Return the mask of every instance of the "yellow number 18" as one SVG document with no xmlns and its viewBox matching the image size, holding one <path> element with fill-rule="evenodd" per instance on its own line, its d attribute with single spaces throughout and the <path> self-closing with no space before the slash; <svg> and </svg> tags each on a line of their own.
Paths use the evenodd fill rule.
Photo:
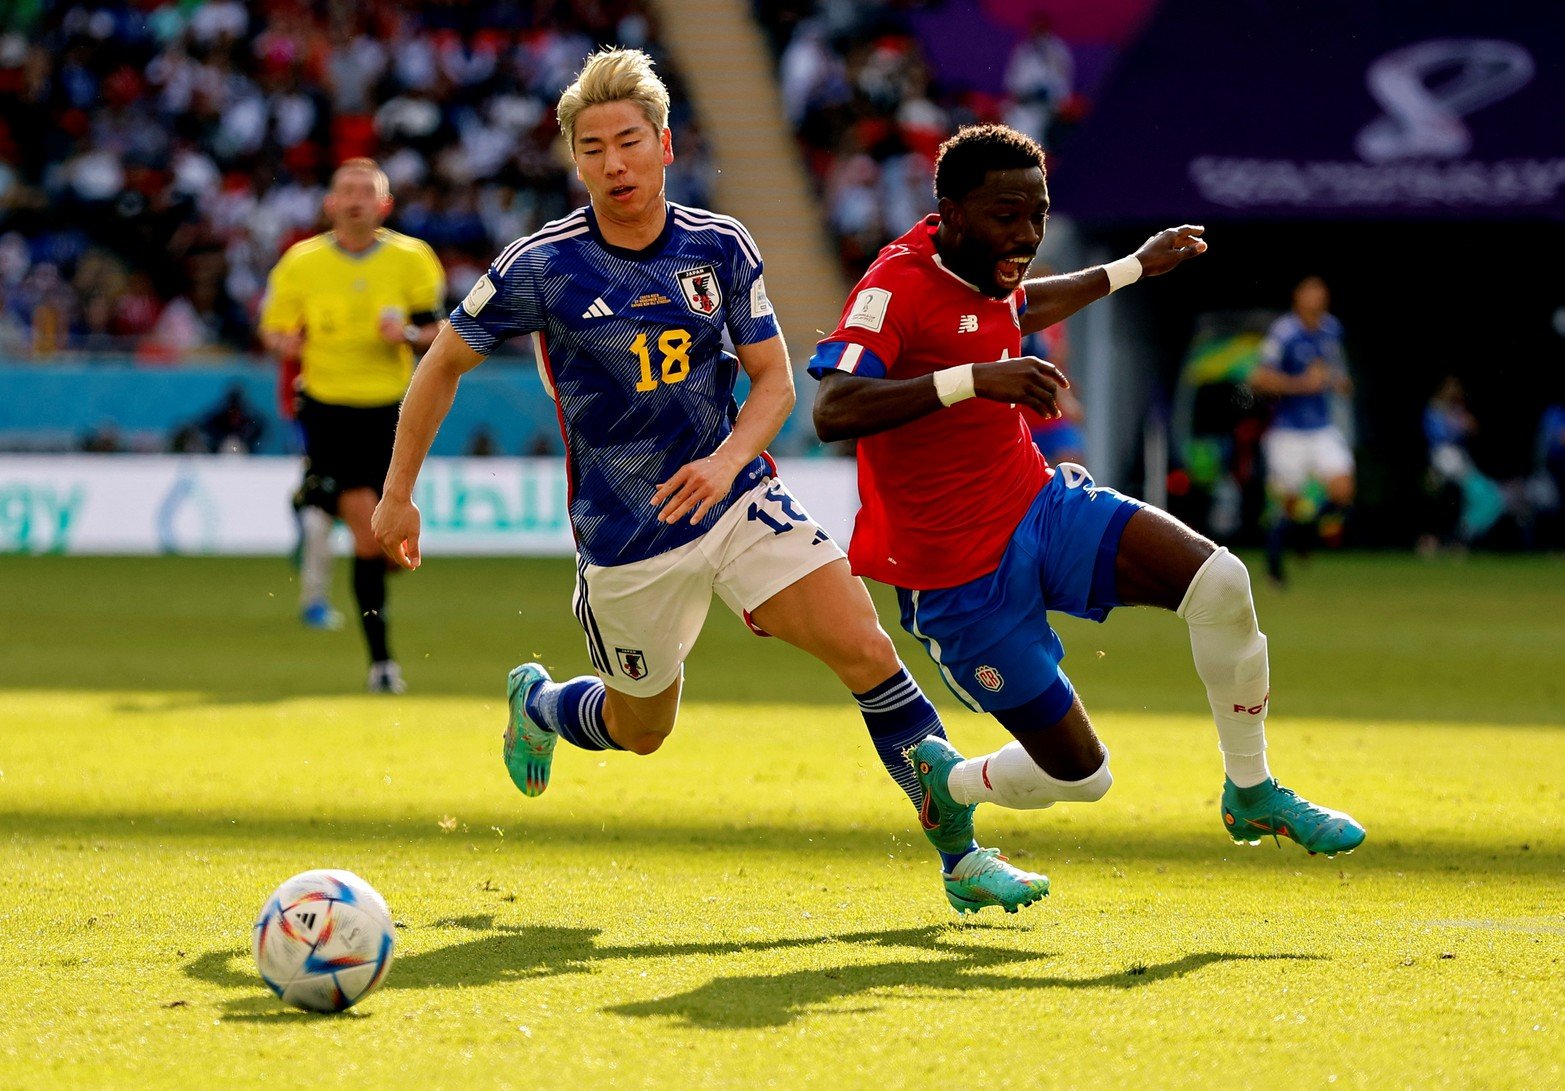
<svg viewBox="0 0 1565 1091">
<path fill-rule="evenodd" d="M 690 333 L 683 329 L 666 330 L 659 338 L 657 346 L 662 356 L 660 364 L 661 383 L 672 384 L 683 381 L 689 373 L 690 367 L 689 353 L 692 341 Z M 640 377 L 635 389 L 639 392 L 648 392 L 656 389 L 660 382 L 654 375 L 652 360 L 649 350 L 647 334 L 643 333 L 636 337 L 630 348 L 640 362 Z"/>
</svg>

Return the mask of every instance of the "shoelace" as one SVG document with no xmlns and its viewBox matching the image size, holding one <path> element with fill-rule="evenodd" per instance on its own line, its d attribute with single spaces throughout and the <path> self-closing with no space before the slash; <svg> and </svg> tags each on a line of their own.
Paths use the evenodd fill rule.
<svg viewBox="0 0 1565 1091">
<path fill-rule="evenodd" d="M 984 858 L 982 862 L 978 864 L 975 873 L 968 878 L 975 878 L 983 874 L 988 874 L 1001 869 L 1002 865 L 1009 865 L 1009 859 L 1002 854 L 998 848 L 982 848 L 976 849 L 973 854 Z"/>
</svg>

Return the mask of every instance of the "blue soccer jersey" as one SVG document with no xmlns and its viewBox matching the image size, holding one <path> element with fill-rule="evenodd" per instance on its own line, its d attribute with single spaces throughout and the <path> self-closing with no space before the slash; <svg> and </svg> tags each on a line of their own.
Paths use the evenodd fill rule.
<svg viewBox="0 0 1565 1091">
<path fill-rule="evenodd" d="M 763 286 L 761 254 L 745 228 L 733 218 L 670 203 L 664 231 L 648 248 L 632 252 L 605 242 L 590 207 L 583 208 L 506 247 L 451 315 L 452 328 L 476 351 L 488 355 L 502 340 L 531 333 L 541 378 L 557 405 L 566 449 L 570 516 L 580 555 L 590 563 L 606 567 L 642 560 L 687 543 L 708 531 L 734 501 L 769 471 L 761 457 L 739 474 L 729 495 L 694 526 L 686 518 L 671 526 L 658 522 L 650 502 L 655 488 L 685 464 L 711 454 L 733 429 L 738 360 L 723 349 L 724 329 L 739 347 L 773 338 L 780 332 Z"/>
<path fill-rule="evenodd" d="M 1340 323 L 1330 315 L 1323 316 L 1317 328 L 1309 329 L 1292 312 L 1277 319 L 1270 328 L 1262 347 L 1261 366 L 1272 368 L 1292 377 L 1304 374 L 1315 360 L 1321 360 L 1334 369 L 1345 370 L 1346 364 L 1342 344 L 1342 329 Z M 1276 426 L 1290 429 L 1309 430 L 1324 428 L 1332 423 L 1330 393 L 1325 391 L 1315 394 L 1290 394 L 1279 397 L 1276 419 Z"/>
</svg>

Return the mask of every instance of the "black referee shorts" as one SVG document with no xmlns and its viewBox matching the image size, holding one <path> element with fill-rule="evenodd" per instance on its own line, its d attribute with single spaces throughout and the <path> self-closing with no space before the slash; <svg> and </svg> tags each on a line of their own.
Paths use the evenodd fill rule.
<svg viewBox="0 0 1565 1091">
<path fill-rule="evenodd" d="M 368 486 L 380 495 L 390 465 L 400 404 L 368 407 L 341 406 L 322 402 L 300 393 L 297 416 L 303 431 L 310 474 L 334 482 L 336 492 Z"/>
</svg>

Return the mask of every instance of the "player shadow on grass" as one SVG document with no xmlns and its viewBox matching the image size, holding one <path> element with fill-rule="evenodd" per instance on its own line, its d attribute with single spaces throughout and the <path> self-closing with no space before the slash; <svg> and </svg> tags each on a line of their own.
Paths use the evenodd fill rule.
<svg viewBox="0 0 1565 1091">
<path fill-rule="evenodd" d="M 627 1016 L 663 1016 L 705 1029 L 780 1026 L 836 999 L 893 987 L 971 991 L 975 989 L 1135 987 L 1185 974 L 1220 961 L 1315 957 L 1197 953 L 1166 964 L 1139 966 L 1093 978 L 1029 977 L 992 972 L 1010 964 L 1050 958 L 1050 953 L 950 942 L 983 929 L 934 925 L 886 932 L 876 931 L 740 942 L 598 945 L 601 929 L 496 924 L 490 914 L 435 921 L 427 927 L 483 932 L 483 937 L 397 957 L 383 988 L 396 990 L 480 986 L 591 971 L 594 963 L 614 960 L 745 954 L 836 945 L 924 950 L 942 956 L 779 974 L 719 978 L 677 996 L 616 1006 L 605 1010 Z M 280 1002 L 260 992 L 260 981 L 248 968 L 246 951 L 232 949 L 205 953 L 184 968 L 188 976 L 217 986 L 255 990 L 255 994 L 222 1002 L 223 1020 L 239 1021 L 317 1018 L 280 1008 Z"/>
<path fill-rule="evenodd" d="M 1087 977 L 1040 976 L 987 972 L 1018 961 L 1052 959 L 1053 954 L 989 948 L 949 948 L 951 957 L 934 961 L 920 960 L 896 961 L 780 974 L 717 978 L 697 988 L 670 997 L 613 1006 L 605 1010 L 626 1016 L 667 1018 L 687 1027 L 702 1029 L 745 1029 L 782 1026 L 844 998 L 886 990 L 944 991 L 967 994 L 982 990 L 1046 989 L 1137 989 L 1165 979 L 1185 976 L 1212 964 L 1240 961 L 1316 960 L 1312 955 L 1263 955 L 1210 952 L 1192 953 L 1167 963 L 1133 965 L 1123 970 Z M 853 1014 L 870 1008 L 833 1009 L 831 1014 Z"/>
<path fill-rule="evenodd" d="M 595 943 L 602 929 L 496 924 L 491 914 L 437 920 L 424 927 L 443 930 L 456 929 L 484 933 L 483 937 L 396 957 L 383 989 L 422 989 L 458 986 L 473 987 L 590 971 L 595 961 L 734 954 L 808 947 L 837 943 L 936 948 L 946 928 L 934 926 L 890 932 L 872 932 L 740 942 L 649 944 L 606 946 Z M 261 983 L 248 964 L 249 953 L 241 948 L 204 953 L 183 967 L 186 976 L 228 988 L 261 988 Z M 277 1006 L 269 997 L 254 996 L 225 1002 L 225 1017 L 245 1017 Z M 1009 952 L 1016 958 L 1037 957 L 1029 952 Z"/>
</svg>

